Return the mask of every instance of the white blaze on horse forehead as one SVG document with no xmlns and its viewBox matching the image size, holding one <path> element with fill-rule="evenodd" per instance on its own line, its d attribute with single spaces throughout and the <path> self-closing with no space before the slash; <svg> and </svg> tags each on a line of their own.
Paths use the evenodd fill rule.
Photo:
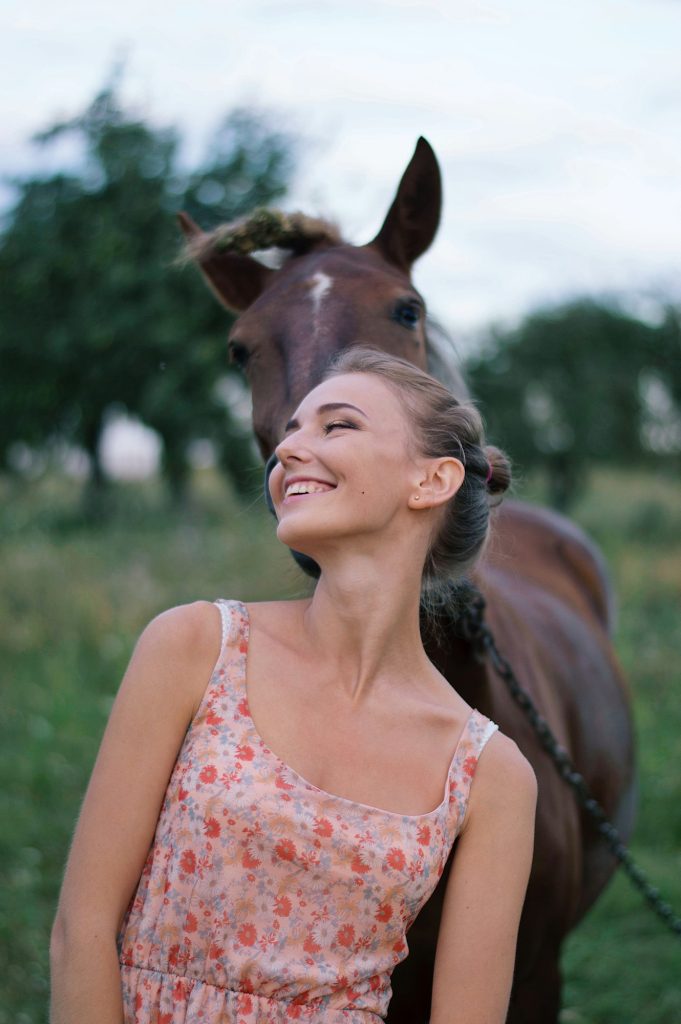
<svg viewBox="0 0 681 1024">
<path fill-rule="evenodd" d="M 334 280 L 324 272 L 318 271 L 309 279 L 310 291 L 310 295 L 313 305 L 313 310 L 315 319 L 318 317 L 323 299 L 330 290 Z"/>
</svg>

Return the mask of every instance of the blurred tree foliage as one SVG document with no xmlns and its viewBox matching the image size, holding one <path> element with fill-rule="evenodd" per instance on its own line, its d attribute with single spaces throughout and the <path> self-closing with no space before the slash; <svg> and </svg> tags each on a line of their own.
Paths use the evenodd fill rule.
<svg viewBox="0 0 681 1024">
<path fill-rule="evenodd" d="M 178 165 L 178 131 L 153 127 L 121 107 L 115 77 L 78 117 L 43 131 L 35 140 L 44 147 L 66 136 L 79 143 L 84 156 L 79 171 L 14 181 L 18 196 L 0 239 L 0 359 L 4 386 L 0 392 L 0 466 L 9 469 L 9 454 L 15 441 L 43 451 L 61 440 L 81 446 L 90 455 L 91 475 L 87 494 L 94 508 L 106 481 L 100 458 L 100 443 L 109 410 L 120 406 L 160 433 L 163 443 L 163 471 L 175 498 L 185 495 L 189 473 L 188 449 L 193 440 L 209 438 L 216 446 L 219 461 L 242 491 L 252 485 L 257 461 L 248 431 L 231 415 L 218 384 L 230 370 L 222 340 L 229 326 L 229 316 L 207 297 L 204 283 L 193 268 L 179 270 L 173 263 L 181 238 L 174 214 L 184 208 L 206 229 L 282 197 L 293 169 L 296 147 L 293 136 L 273 129 L 264 115 L 239 109 L 226 116 L 211 145 L 209 162 L 185 173 Z"/>
<path fill-rule="evenodd" d="M 681 328 L 678 312 L 669 307 L 661 325 L 654 327 L 631 316 L 613 304 L 582 298 L 556 307 L 532 312 L 513 330 L 490 329 L 479 351 L 467 361 L 466 371 L 491 436 L 506 449 L 520 468 L 542 467 L 548 471 L 552 505 L 567 510 L 583 488 L 589 466 L 597 461 L 623 465 L 645 462 L 663 455 L 677 456 L 681 450 Z"/>
</svg>

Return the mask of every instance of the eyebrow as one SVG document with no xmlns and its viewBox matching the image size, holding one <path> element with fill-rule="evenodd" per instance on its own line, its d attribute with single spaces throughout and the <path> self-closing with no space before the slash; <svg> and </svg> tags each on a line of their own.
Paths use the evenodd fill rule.
<svg viewBox="0 0 681 1024">
<path fill-rule="evenodd" d="M 345 408 L 352 409 L 361 414 L 366 420 L 369 417 L 359 408 L 347 402 L 333 402 L 331 403 L 326 403 L 318 407 L 316 411 L 317 416 L 327 412 Z M 283 432 L 299 427 L 299 423 L 296 418 L 292 418 L 287 423 Z"/>
</svg>

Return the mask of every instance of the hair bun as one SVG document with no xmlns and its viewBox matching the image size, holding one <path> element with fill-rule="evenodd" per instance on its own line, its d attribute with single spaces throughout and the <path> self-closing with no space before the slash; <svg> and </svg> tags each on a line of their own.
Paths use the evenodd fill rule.
<svg viewBox="0 0 681 1024">
<path fill-rule="evenodd" d="M 487 445 L 483 450 L 488 462 L 487 481 L 487 489 L 490 494 L 497 496 L 497 500 L 491 504 L 498 504 L 502 499 L 504 494 L 508 489 L 511 483 L 512 476 L 510 460 L 505 452 L 495 446 Z"/>
</svg>

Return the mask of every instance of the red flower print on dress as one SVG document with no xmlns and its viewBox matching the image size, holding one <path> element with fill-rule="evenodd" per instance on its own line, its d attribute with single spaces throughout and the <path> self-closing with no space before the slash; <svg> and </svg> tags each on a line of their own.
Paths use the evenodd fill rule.
<svg viewBox="0 0 681 1024">
<path fill-rule="evenodd" d="M 296 847 L 293 841 L 289 839 L 282 839 L 275 847 L 275 851 L 279 858 L 283 860 L 292 861 L 295 857 L 297 852 Z"/>
<path fill-rule="evenodd" d="M 240 1012 L 251 1013 L 253 1008 L 251 995 L 240 993 L 237 998 L 237 1006 Z"/>
<path fill-rule="evenodd" d="M 321 950 L 321 946 L 315 942 L 314 937 L 310 934 L 308 934 L 304 941 L 303 945 L 303 949 L 310 954 L 317 953 Z"/>
<path fill-rule="evenodd" d="M 186 874 L 193 874 L 196 869 L 196 857 L 192 849 L 188 849 L 183 852 L 180 861 L 180 866 L 182 871 Z"/>
<path fill-rule="evenodd" d="M 271 932 L 262 933 L 258 941 L 258 943 L 263 953 L 266 953 L 269 946 L 277 945 L 277 935 L 275 931 L 269 931 Z"/>
<path fill-rule="evenodd" d="M 350 924 L 343 925 L 338 931 L 337 937 L 338 944 L 346 948 L 349 948 L 354 944 L 355 932 L 354 926 Z"/>
<path fill-rule="evenodd" d="M 392 847 L 387 855 L 386 860 L 389 866 L 397 870 L 401 870 L 404 869 L 406 863 L 406 859 L 403 851 L 397 847 Z"/>
<path fill-rule="evenodd" d="M 246 698 L 242 698 L 237 705 L 237 709 L 240 715 L 244 717 L 249 717 L 249 708 L 248 703 Z"/>
<path fill-rule="evenodd" d="M 231 787 L 232 783 L 240 781 L 242 766 L 240 762 L 237 762 L 236 767 L 232 770 L 230 772 L 224 771 L 220 777 L 220 781 L 228 791 Z"/>
<path fill-rule="evenodd" d="M 238 930 L 237 935 L 239 942 L 244 946 L 251 946 L 255 944 L 257 937 L 257 932 L 255 926 L 251 923 L 244 923 Z"/>
<path fill-rule="evenodd" d="M 290 790 L 294 788 L 294 785 L 287 782 L 282 778 L 281 774 L 277 773 L 275 779 L 275 784 L 277 788 L 285 790 Z"/>
<path fill-rule="evenodd" d="M 242 856 L 242 864 L 245 868 L 250 869 L 256 868 L 261 865 L 262 861 L 256 857 L 252 856 L 248 847 L 244 852 Z"/>
<path fill-rule="evenodd" d="M 292 908 L 292 904 L 290 899 L 288 896 L 280 894 L 275 897 L 275 908 L 274 913 L 280 916 L 288 917 Z"/>
<path fill-rule="evenodd" d="M 209 726 L 217 726 L 223 723 L 224 719 L 220 716 L 216 714 L 212 707 L 210 708 L 206 716 L 206 721 Z"/>
<path fill-rule="evenodd" d="M 352 871 L 362 874 L 366 873 L 370 871 L 370 866 L 362 861 L 360 853 L 356 853 L 352 859 L 350 867 Z"/>
<path fill-rule="evenodd" d="M 313 830 L 318 836 L 329 837 L 333 834 L 333 826 L 327 818 L 321 817 L 317 817 L 315 820 L 315 825 Z"/>
<path fill-rule="evenodd" d="M 431 834 L 429 826 L 427 824 L 423 824 L 418 827 L 417 839 L 419 843 L 425 846 L 430 845 Z"/>
<path fill-rule="evenodd" d="M 199 780 L 204 783 L 209 784 L 213 783 L 217 777 L 217 769 L 212 765 L 206 765 L 199 774 Z"/>
<path fill-rule="evenodd" d="M 242 760 L 249 761 L 253 760 L 254 756 L 255 756 L 253 748 L 247 744 L 239 744 L 236 749 L 236 756 Z"/>
<path fill-rule="evenodd" d="M 393 912 L 391 905 L 387 902 L 381 904 L 374 917 L 379 921 L 386 923 L 391 919 Z"/>
<path fill-rule="evenodd" d="M 181 1002 L 186 1001 L 186 993 L 185 984 L 183 979 L 178 979 L 174 987 L 173 992 L 173 1000 L 178 1003 Z"/>
<path fill-rule="evenodd" d="M 210 959 L 218 959 L 223 956 L 225 951 L 223 947 L 216 943 L 211 943 L 208 955 Z"/>
<path fill-rule="evenodd" d="M 187 915 L 184 926 L 184 931 L 188 933 L 192 933 L 196 931 L 198 926 L 196 917 L 193 913 L 189 912 Z"/>
<path fill-rule="evenodd" d="M 319 853 L 315 850 L 304 850 L 301 855 L 301 861 L 305 869 L 306 870 L 319 864 Z"/>
<path fill-rule="evenodd" d="M 474 755 L 470 755 L 465 758 L 463 766 L 463 770 L 464 774 L 470 778 L 472 778 L 475 772 L 477 761 L 477 757 Z"/>
<path fill-rule="evenodd" d="M 205 820 L 204 825 L 204 831 L 206 836 L 210 838 L 218 838 L 221 833 L 221 828 L 219 822 L 213 817 L 212 817 Z"/>
</svg>

